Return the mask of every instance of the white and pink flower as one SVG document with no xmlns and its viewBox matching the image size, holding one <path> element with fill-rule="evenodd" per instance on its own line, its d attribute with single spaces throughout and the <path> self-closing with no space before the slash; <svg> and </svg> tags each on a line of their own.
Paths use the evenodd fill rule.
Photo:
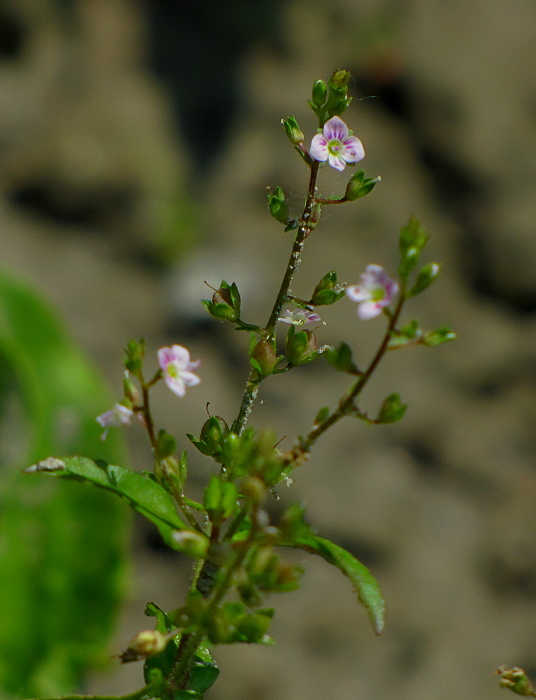
<svg viewBox="0 0 536 700">
<path fill-rule="evenodd" d="M 185 395 L 187 387 L 198 385 L 201 380 L 194 372 L 200 365 L 200 360 L 192 362 L 190 358 L 190 353 L 187 348 L 180 345 L 174 345 L 170 347 L 164 347 L 158 350 L 158 359 L 167 387 L 181 398 Z"/>
<path fill-rule="evenodd" d="M 359 303 L 357 311 L 359 317 L 363 320 L 368 320 L 374 318 L 380 314 L 384 308 L 390 304 L 399 291 L 399 286 L 397 282 L 389 276 L 383 267 L 379 265 L 371 264 L 366 267 L 365 271 L 361 276 L 361 280 L 359 284 L 355 285 L 351 285 L 346 288 L 346 294 L 353 301 Z"/>
<path fill-rule="evenodd" d="M 323 128 L 323 132 L 317 134 L 313 137 L 309 153 L 316 160 L 322 162 L 328 161 L 329 165 L 340 171 L 344 170 L 347 164 L 355 163 L 363 159 L 365 155 L 364 149 L 360 140 L 356 137 L 352 135 L 344 121 L 337 116 L 334 116 L 325 123 Z"/>
<path fill-rule="evenodd" d="M 132 409 L 122 404 L 117 403 L 109 410 L 97 417 L 96 420 L 104 429 L 101 439 L 105 441 L 110 427 L 129 426 L 133 415 Z"/>
<path fill-rule="evenodd" d="M 278 320 L 281 322 L 291 324 L 297 326 L 303 326 L 310 323 L 321 322 L 321 317 L 317 314 L 306 309 L 301 308 L 297 308 L 292 311 L 286 309 L 283 314 Z"/>
</svg>

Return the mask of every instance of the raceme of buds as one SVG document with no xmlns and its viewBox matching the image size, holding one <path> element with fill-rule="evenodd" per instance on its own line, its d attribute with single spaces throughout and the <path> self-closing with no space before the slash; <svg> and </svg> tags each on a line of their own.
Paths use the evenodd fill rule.
<svg viewBox="0 0 536 700">
<path fill-rule="evenodd" d="M 375 186 L 377 182 L 381 181 L 381 177 L 371 178 L 366 178 L 363 170 L 359 170 L 348 181 L 344 197 L 347 201 L 353 201 L 363 197 L 370 193 Z"/>
<path fill-rule="evenodd" d="M 126 369 L 135 376 L 138 374 L 142 367 L 146 349 L 145 340 L 143 339 L 138 342 L 131 339 L 124 350 L 126 354 L 124 362 Z"/>
<path fill-rule="evenodd" d="M 190 359 L 190 353 L 184 346 L 178 345 L 174 345 L 170 347 L 164 347 L 158 350 L 158 360 L 166 383 L 172 392 L 181 397 L 185 395 L 187 387 L 198 385 L 202 380 L 192 371 L 198 368 L 200 364 L 199 360 L 192 362 Z"/>
<path fill-rule="evenodd" d="M 390 277 L 382 266 L 372 264 L 367 266 L 366 270 L 361 276 L 361 280 L 359 284 L 346 287 L 346 295 L 353 301 L 358 303 L 358 315 L 362 320 L 366 320 L 374 318 L 380 314 L 384 308 L 390 304 L 398 292 L 399 288 L 398 283 Z"/>
<path fill-rule="evenodd" d="M 509 689 L 517 694 L 524 696 L 536 696 L 535 688 L 523 669 L 519 667 L 507 667 L 506 665 L 502 665 L 496 670 L 500 677 L 499 683 L 500 687 Z"/>
<path fill-rule="evenodd" d="M 322 127 L 328 119 L 336 115 L 339 116 L 344 112 L 351 102 L 352 98 L 348 96 L 348 86 L 351 76 L 349 72 L 344 70 L 335 70 L 327 84 L 323 80 L 318 80 L 314 82 L 312 90 L 312 100 L 307 102 L 318 118 L 320 127 Z"/>
<path fill-rule="evenodd" d="M 285 223 L 286 224 L 289 218 L 288 205 L 283 190 L 278 186 L 276 188 L 274 193 L 268 190 L 268 207 L 271 214 L 275 219 L 281 223 Z"/>
<path fill-rule="evenodd" d="M 211 316 L 220 320 L 224 320 L 234 322 L 238 322 L 240 318 L 241 303 L 241 299 L 239 291 L 235 283 L 229 285 L 226 281 L 222 280 L 220 288 L 216 290 L 211 300 L 202 300 L 201 302 Z"/>
<path fill-rule="evenodd" d="M 315 287 L 310 303 L 314 306 L 329 305 L 334 303 L 344 296 L 345 291 L 344 286 L 338 283 L 337 278 L 337 274 L 334 270 L 326 274 Z"/>
<path fill-rule="evenodd" d="M 322 132 L 315 135 L 312 140 L 309 152 L 312 158 L 318 161 L 323 162 L 328 161 L 330 166 L 340 171 L 344 170 L 347 164 L 352 164 L 359 161 L 364 158 L 365 154 L 361 141 L 356 137 L 352 135 L 344 121 L 337 116 L 334 116 L 324 124 Z"/>
</svg>

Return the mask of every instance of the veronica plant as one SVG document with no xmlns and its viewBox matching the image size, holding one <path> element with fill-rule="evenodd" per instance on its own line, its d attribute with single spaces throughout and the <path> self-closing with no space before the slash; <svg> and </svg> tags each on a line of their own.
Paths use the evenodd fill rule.
<svg viewBox="0 0 536 700">
<path fill-rule="evenodd" d="M 349 72 L 336 70 L 328 82 L 315 81 L 310 105 L 318 121 L 318 133 L 306 139 L 294 116 L 281 120 L 287 137 L 303 161 L 309 178 L 300 218 L 291 218 L 285 194 L 279 186 L 268 193 L 268 211 L 294 237 L 290 254 L 270 315 L 264 324 L 241 318 L 241 296 L 236 284 L 224 281 L 203 304 L 211 316 L 249 334 L 249 369 L 242 400 L 234 417 L 211 416 L 203 425 L 198 436 L 188 435 L 191 445 L 215 465 L 199 503 L 188 496 L 188 458 L 185 450 L 178 454 L 176 438 L 155 425 L 149 397 L 154 387 L 162 381 L 181 399 L 202 380 L 202 367 L 181 344 L 158 350 L 158 370 L 146 377 L 144 342 L 131 341 L 126 348 L 123 400 L 97 418 L 105 430 L 139 421 L 147 433 L 151 450 L 152 470 L 141 473 L 84 456 L 50 457 L 27 468 L 25 472 L 88 482 L 118 495 L 157 527 L 166 545 L 194 559 L 192 584 L 173 610 L 163 610 L 151 602 L 144 612 L 154 621 L 150 629 L 140 631 L 121 655 L 123 663 L 144 660 L 144 685 L 138 692 L 122 696 L 124 700 L 201 698 L 220 673 L 212 656 L 214 646 L 241 642 L 272 644 L 269 631 L 275 608 L 266 606 L 266 596 L 299 588 L 302 568 L 286 561 L 280 550 L 290 547 L 316 554 L 348 576 L 376 634 L 383 631 L 385 606 L 378 582 L 361 562 L 336 544 L 317 535 L 305 520 L 304 506 L 296 502 L 273 520 L 266 507 L 281 482 L 289 482 L 293 470 L 306 462 L 316 441 L 342 418 L 356 418 L 370 424 L 387 424 L 401 419 L 407 407 L 396 393 L 386 397 L 376 415 L 369 415 L 360 405 L 361 393 L 388 352 L 410 346 L 435 346 L 455 337 L 448 327 L 424 330 L 416 320 L 401 321 L 406 301 L 424 291 L 438 277 L 440 266 L 433 262 L 417 268 L 429 236 L 415 217 L 400 229 L 398 270 L 389 274 L 380 264 L 368 264 L 356 284 L 342 284 L 333 270 L 325 274 L 307 298 L 296 298 L 290 292 L 308 237 L 314 233 L 324 207 L 354 202 L 371 193 L 380 177 L 367 177 L 362 169 L 352 174 L 340 198 L 323 198 L 317 182 L 322 168 L 332 167 L 342 172 L 365 157 L 363 146 L 341 117 L 352 99 L 348 96 Z M 307 433 L 296 437 L 288 450 L 278 448 L 278 437 L 269 430 L 246 425 L 262 384 L 268 376 L 282 374 L 323 358 L 348 378 L 348 387 L 334 407 L 319 407 Z M 366 365 L 358 366 L 349 344 L 342 342 L 336 347 L 319 345 L 316 334 L 324 325 L 317 310 L 345 298 L 357 303 L 358 319 L 383 318 L 385 329 L 379 345 Z"/>
</svg>

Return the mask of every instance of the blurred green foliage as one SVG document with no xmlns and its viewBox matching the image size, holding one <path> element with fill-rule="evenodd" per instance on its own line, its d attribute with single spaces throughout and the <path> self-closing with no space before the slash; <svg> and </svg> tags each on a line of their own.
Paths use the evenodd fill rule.
<svg viewBox="0 0 536 700">
<path fill-rule="evenodd" d="M 94 418 L 113 402 L 102 379 L 73 342 L 55 314 L 36 292 L 3 272 L 0 277 L 0 620 L 0 697 L 56 694 L 74 689 L 88 668 L 107 661 L 106 646 L 125 587 L 125 552 L 128 534 L 127 509 L 109 494 L 77 484 L 32 479 L 20 473 L 23 467 L 52 455 L 83 453 L 117 462 L 123 459 L 124 447 L 116 431 L 105 443 L 100 440 L 100 428 Z"/>
</svg>

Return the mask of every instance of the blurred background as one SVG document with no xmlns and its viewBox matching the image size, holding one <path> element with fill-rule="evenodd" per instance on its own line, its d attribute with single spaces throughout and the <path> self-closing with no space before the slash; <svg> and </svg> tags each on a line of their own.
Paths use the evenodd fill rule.
<svg viewBox="0 0 536 700">
<path fill-rule="evenodd" d="M 387 631 L 376 639 L 346 580 L 324 563 L 307 558 L 303 589 L 270 601 L 279 608 L 272 631 L 278 646 L 216 649 L 223 675 L 207 696 L 212 700 L 371 699 L 395 696 L 400 700 L 503 697 L 492 672 L 501 663 L 522 665 L 536 676 L 536 222 L 536 5 L 533 0 L 233 0 L 0 0 L 0 233 L 2 270 L 36 290 L 59 314 L 74 340 L 110 383 L 109 396 L 121 397 L 122 348 L 130 338 L 147 338 L 150 365 L 163 344 L 184 343 L 202 363 L 202 385 L 180 401 L 164 389 L 155 391 L 155 411 L 163 427 L 179 436 L 198 431 L 207 411 L 234 420 L 247 371 L 246 337 L 207 317 L 198 301 L 223 279 L 239 284 L 246 321 L 263 323 L 270 310 L 292 242 L 266 211 L 266 187 L 281 186 L 299 211 L 308 172 L 285 139 L 280 119 L 294 113 L 309 140 L 317 125 L 306 104 L 313 81 L 343 67 L 353 74 L 353 102 L 344 119 L 365 144 L 367 175 L 383 177 L 373 194 L 355 205 L 330 210 L 307 242 L 303 267 L 292 291 L 305 298 L 325 272 L 337 270 L 340 280 L 355 283 L 368 262 L 396 270 L 398 229 L 415 213 L 433 235 L 424 259 L 445 263 L 440 281 L 408 306 L 407 319 L 418 317 L 425 328 L 451 324 L 460 335 L 456 343 L 429 350 L 419 348 L 390 355 L 366 393 L 363 407 L 373 413 L 387 394 L 397 391 L 410 406 L 401 424 L 371 429 L 347 420 L 327 435 L 281 497 L 284 503 L 303 499 L 320 535 L 331 538 L 360 558 L 380 580 L 388 603 Z M 164 549 L 152 528 L 136 520 L 131 535 L 134 552 L 124 604 L 106 656 L 122 652 L 132 634 L 149 625 L 142 609 L 150 599 L 165 609 L 176 608 L 190 577 L 190 562 Z M 344 378 L 322 362 L 265 383 L 254 425 L 268 424 L 288 440 L 308 429 L 318 407 L 335 403 L 345 387 Z M 382 335 L 381 321 L 358 322 L 354 306 L 343 300 L 323 313 L 322 343 L 349 342 L 363 364 Z M 82 692 L 126 693 L 140 687 L 141 667 L 114 662 L 84 681 Z M 141 431 L 134 426 L 128 433 L 131 460 L 138 469 L 150 468 L 150 455 Z M 348 175 L 323 170 L 319 185 L 324 195 L 343 193 Z M 212 467 L 191 449 L 193 488 L 201 488 Z M 2 429 L 3 453 L 12 448 L 13 433 Z M 25 631 L 38 636 L 39 617 Z"/>
</svg>

